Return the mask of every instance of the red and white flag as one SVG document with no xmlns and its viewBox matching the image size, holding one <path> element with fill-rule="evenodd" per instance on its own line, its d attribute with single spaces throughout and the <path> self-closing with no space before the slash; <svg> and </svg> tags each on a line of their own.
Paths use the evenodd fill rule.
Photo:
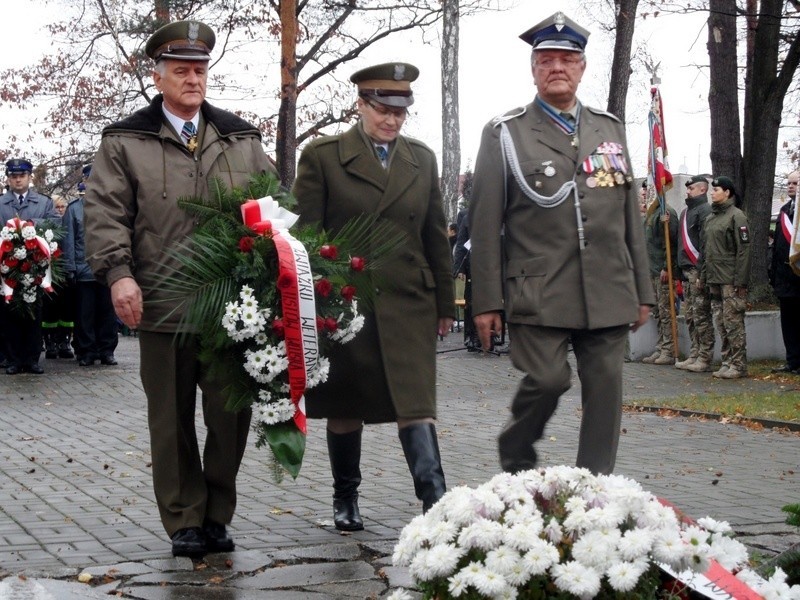
<svg viewBox="0 0 800 600">
<path fill-rule="evenodd" d="M 673 177 L 669 170 L 664 124 L 663 107 L 660 93 L 657 87 L 652 87 L 651 92 L 651 107 L 649 115 L 650 147 L 650 154 L 648 164 L 648 171 L 653 182 L 662 212 L 665 208 L 665 193 L 673 186 Z"/>
</svg>

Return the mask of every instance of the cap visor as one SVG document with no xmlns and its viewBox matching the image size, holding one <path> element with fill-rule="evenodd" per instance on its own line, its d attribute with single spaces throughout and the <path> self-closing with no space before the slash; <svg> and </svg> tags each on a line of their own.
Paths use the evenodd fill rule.
<svg viewBox="0 0 800 600">
<path fill-rule="evenodd" d="M 385 95 L 379 96 L 371 94 L 367 94 L 367 97 L 371 100 L 378 103 L 393 107 L 406 107 L 411 106 L 414 102 L 413 95 L 405 96 L 389 96 Z"/>
</svg>

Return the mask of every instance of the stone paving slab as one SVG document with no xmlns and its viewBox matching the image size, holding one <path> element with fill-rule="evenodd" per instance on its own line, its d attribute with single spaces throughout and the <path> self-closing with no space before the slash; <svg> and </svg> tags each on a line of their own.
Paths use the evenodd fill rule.
<svg viewBox="0 0 800 600">
<path fill-rule="evenodd" d="M 136 339 L 123 336 L 117 353 L 120 365 L 81 368 L 73 361 L 44 361 L 46 375 L 0 375 L 0 598 L 92 598 L 91 594 L 122 593 L 128 598 L 161 599 L 338 598 L 384 596 L 394 587 L 408 584 L 407 571 L 391 567 L 391 550 L 403 526 L 420 511 L 394 425 L 368 426 L 364 433 L 360 505 L 367 530 L 345 535 L 332 528 L 331 481 L 322 421 L 311 421 L 304 466 L 297 480 L 273 481 L 268 452 L 250 445 L 238 479 L 239 503 L 231 528 L 238 551 L 199 562 L 173 558 L 153 500 L 145 401 L 138 375 L 138 345 Z M 786 525 L 780 507 L 796 500 L 800 482 L 800 435 L 772 429 L 754 430 L 710 420 L 636 412 L 625 412 L 616 473 L 632 477 L 694 518 L 708 515 L 729 521 L 745 543 L 770 555 L 800 541 L 797 531 Z M 466 353 L 456 333 L 441 343 L 438 360 L 439 434 L 447 485 L 478 485 L 498 472 L 496 439 L 520 376 L 506 357 Z M 800 382 L 726 381 L 657 365 L 625 364 L 626 402 L 679 395 L 766 390 L 797 393 Z M 543 464 L 574 464 L 580 413 L 579 381 L 574 377 L 574 387 L 566 393 L 538 448 Z M 91 585 L 75 583 L 78 572 L 93 574 Z"/>
</svg>

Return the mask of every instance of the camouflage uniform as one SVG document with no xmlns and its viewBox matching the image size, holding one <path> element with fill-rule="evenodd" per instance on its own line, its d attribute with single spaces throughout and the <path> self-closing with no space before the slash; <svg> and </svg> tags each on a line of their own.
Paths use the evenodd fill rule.
<svg viewBox="0 0 800 600">
<path fill-rule="evenodd" d="M 705 221 L 702 242 L 702 260 L 699 280 L 709 289 L 714 322 L 721 339 L 722 368 L 713 375 L 727 378 L 741 377 L 747 374 L 745 323 L 746 298 L 739 295 L 739 290 L 748 286 L 751 261 L 750 239 L 747 219 L 744 213 L 735 206 L 735 198 L 731 197 L 723 202 L 713 204 L 711 214 Z"/>
<path fill-rule="evenodd" d="M 649 357 L 645 358 L 643 362 L 654 364 L 674 364 L 675 358 L 674 350 L 675 346 L 672 327 L 670 303 L 670 284 L 661 280 L 661 271 L 667 272 L 666 245 L 664 233 L 664 224 L 660 217 L 661 212 L 656 201 L 650 207 L 644 223 L 649 262 L 651 280 L 657 297 L 657 305 L 651 308 L 651 314 L 656 321 L 658 333 L 658 339 L 655 353 Z M 676 261 L 678 226 L 677 213 L 671 207 L 667 207 L 669 216 L 669 235 L 671 262 L 676 273 Z"/>
</svg>

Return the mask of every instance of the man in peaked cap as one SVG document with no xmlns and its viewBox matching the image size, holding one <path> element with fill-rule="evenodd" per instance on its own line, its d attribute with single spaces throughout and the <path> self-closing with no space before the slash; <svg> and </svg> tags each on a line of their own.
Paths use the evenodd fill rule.
<svg viewBox="0 0 800 600">
<path fill-rule="evenodd" d="M 686 183 L 686 208 L 680 213 L 679 222 L 677 265 L 682 280 L 685 297 L 684 314 L 690 340 L 690 352 L 686 359 L 675 364 L 676 368 L 693 372 L 706 372 L 711 371 L 715 338 L 712 318 L 710 298 L 705 289 L 698 288 L 701 243 L 705 219 L 711 212 L 708 196 L 708 181 L 703 175 L 694 175 Z"/>
<path fill-rule="evenodd" d="M 51 220 L 55 223 L 60 223 L 61 216 L 56 212 L 53 202 L 49 197 L 39 193 L 31 186 L 33 165 L 30 160 L 23 158 L 14 158 L 6 161 L 6 172 L 8 189 L 0 198 L 0 226 L 4 225 L 8 220 L 18 216 L 22 219 L 37 222 Z M 45 371 L 39 363 L 42 346 L 41 315 L 41 304 L 37 308 L 37 315 L 34 319 L 12 313 L 4 303 L 0 303 L 0 327 L 5 337 L 5 355 L 6 373 L 11 375 L 24 372 L 41 374 Z"/>
<path fill-rule="evenodd" d="M 590 33 L 559 11 L 523 33 L 520 37 L 532 47 L 531 60 L 533 81 L 537 91 L 533 102 L 492 120 L 485 126 L 475 167 L 470 218 L 473 312 L 483 348 L 489 347 L 491 336 L 502 328 L 501 311 L 508 323 L 512 361 L 525 375 L 512 402 L 511 416 L 498 438 L 501 467 L 510 473 L 535 467 L 537 459 L 534 443 L 540 438 L 562 395 L 570 386 L 571 372 L 566 353 L 572 344 L 582 385 L 582 418 L 576 464 L 597 473 L 609 473 L 614 469 L 620 429 L 622 397 L 622 371 L 627 335 L 645 322 L 654 299 L 637 198 L 623 124 L 612 114 L 581 104 L 576 93 L 586 67 L 585 50 Z"/>
<path fill-rule="evenodd" d="M 436 335 L 448 332 L 455 313 L 449 244 L 446 238 L 436 157 L 424 143 L 400 134 L 414 97 L 410 85 L 420 74 L 415 66 L 397 61 L 373 66 L 355 72 L 350 80 L 357 85 L 359 122 L 343 134 L 314 139 L 301 152 L 293 193 L 298 200 L 302 224 L 315 225 L 334 235 L 352 219 L 366 215 L 396 224 L 407 236 L 402 252 L 381 267 L 377 280 L 403 282 L 399 288 L 382 288 L 361 332 L 353 341 L 332 351 L 329 379 L 306 394 L 307 416 L 326 419 L 327 441 L 332 474 L 334 523 L 337 529 L 351 531 L 364 529 L 357 501 L 361 477 L 360 464 L 363 423 L 397 422 L 398 433 L 413 481 L 415 492 L 426 512 L 446 491 L 435 426 L 436 406 L 435 369 Z"/>
<path fill-rule="evenodd" d="M 173 555 L 195 557 L 210 552 L 231 551 L 235 546 L 225 526 L 231 522 L 236 504 L 236 477 L 246 444 L 251 411 L 226 412 L 222 381 L 209 381 L 198 360 L 196 339 L 178 345 L 174 339 L 179 332 L 182 311 L 158 283 L 164 275 L 180 271 L 169 251 L 193 233 L 194 219 L 177 205 L 178 197 L 209 197 L 213 180 L 218 179 L 228 187 L 245 187 L 253 173 L 275 172 L 264 152 L 258 129 L 240 118 L 205 102 L 208 67 L 216 37 L 210 27 L 197 21 L 177 21 L 159 28 L 146 43 L 146 53 L 155 63 L 152 76 L 159 93 L 147 107 L 104 129 L 101 144 L 92 166 L 85 197 L 86 260 L 98 281 L 110 287 L 115 313 L 127 327 L 139 330 L 142 384 L 147 396 L 155 494 L 163 526 L 171 539 Z M 195 430 L 195 399 L 198 386 L 203 394 L 203 411 L 208 430 L 202 459 Z"/>
</svg>

